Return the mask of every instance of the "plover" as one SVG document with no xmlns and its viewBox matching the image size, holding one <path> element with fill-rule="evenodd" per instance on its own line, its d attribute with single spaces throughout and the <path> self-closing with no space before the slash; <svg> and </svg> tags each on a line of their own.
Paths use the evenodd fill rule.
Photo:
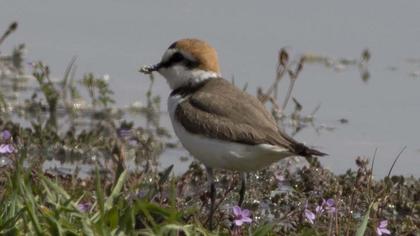
<svg viewBox="0 0 420 236">
<path fill-rule="evenodd" d="M 141 67 L 140 71 L 144 73 L 159 72 L 166 80 L 172 90 L 168 99 L 168 110 L 175 133 L 182 144 L 189 152 L 193 156 L 205 165 L 208 175 L 211 199 L 209 223 L 211 229 L 216 190 L 213 179 L 213 169 L 218 168 L 239 171 L 242 177 L 240 192 L 239 205 L 243 203 L 245 191 L 245 173 L 266 167 L 275 162 L 291 156 L 321 156 L 325 154 L 296 141 L 281 130 L 271 114 L 257 98 L 237 88 L 221 76 L 216 50 L 206 42 L 196 39 L 182 39 L 175 42 L 166 50 L 160 62 L 154 65 Z"/>
</svg>

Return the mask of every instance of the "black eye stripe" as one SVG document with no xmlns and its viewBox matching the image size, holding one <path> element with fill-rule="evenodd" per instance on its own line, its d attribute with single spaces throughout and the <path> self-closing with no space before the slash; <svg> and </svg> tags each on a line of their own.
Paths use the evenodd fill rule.
<svg viewBox="0 0 420 236">
<path fill-rule="evenodd" d="M 194 61 L 190 60 L 190 59 L 185 57 L 182 53 L 178 52 L 176 52 L 166 61 L 161 63 L 161 67 L 169 67 L 177 63 L 181 63 L 185 65 L 185 66 L 189 68 L 193 68 L 197 63 Z"/>
<path fill-rule="evenodd" d="M 185 59 L 185 58 L 181 53 L 177 52 L 173 54 L 169 60 L 170 61 L 173 63 L 179 62 Z"/>
<path fill-rule="evenodd" d="M 166 67 L 166 68 L 171 66 L 176 63 L 183 61 L 185 59 L 183 55 L 181 53 L 177 52 L 172 55 L 171 56 L 168 60 L 161 63 L 161 67 Z"/>
</svg>

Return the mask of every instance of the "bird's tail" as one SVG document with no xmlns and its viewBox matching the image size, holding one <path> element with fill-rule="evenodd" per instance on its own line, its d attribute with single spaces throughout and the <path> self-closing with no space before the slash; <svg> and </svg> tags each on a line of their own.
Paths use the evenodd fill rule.
<svg viewBox="0 0 420 236">
<path fill-rule="evenodd" d="M 327 156 L 328 154 L 321 152 L 315 149 L 310 148 L 301 143 L 299 143 L 295 145 L 295 149 L 297 154 L 304 157 L 310 157 L 323 156 Z"/>
<path fill-rule="evenodd" d="M 304 156 L 327 156 L 328 154 L 321 152 L 315 149 L 307 148 L 304 153 Z"/>
</svg>

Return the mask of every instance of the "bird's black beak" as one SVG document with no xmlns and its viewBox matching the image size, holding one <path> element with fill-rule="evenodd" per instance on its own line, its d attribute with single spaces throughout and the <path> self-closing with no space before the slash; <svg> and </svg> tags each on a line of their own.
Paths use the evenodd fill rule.
<svg viewBox="0 0 420 236">
<path fill-rule="evenodd" d="M 154 65 L 150 65 L 142 66 L 139 71 L 140 72 L 145 74 L 149 74 L 155 71 L 158 71 L 160 69 L 161 65 L 161 63 L 158 63 Z"/>
</svg>

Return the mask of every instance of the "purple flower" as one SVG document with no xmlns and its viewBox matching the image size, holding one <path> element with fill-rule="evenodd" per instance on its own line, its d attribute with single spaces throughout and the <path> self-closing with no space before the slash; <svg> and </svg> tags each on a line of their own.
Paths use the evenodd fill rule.
<svg viewBox="0 0 420 236">
<path fill-rule="evenodd" d="M 330 198 L 326 200 L 325 205 L 325 209 L 326 209 L 328 213 L 334 213 L 336 211 L 335 204 L 335 200 L 331 198 Z"/>
<path fill-rule="evenodd" d="M 276 179 L 278 180 L 276 181 L 283 182 L 286 180 L 286 179 L 284 175 L 283 175 L 281 171 L 276 171 L 274 174 Z"/>
<path fill-rule="evenodd" d="M 314 224 L 314 219 L 315 221 L 316 216 L 313 212 L 308 209 L 308 202 L 306 201 L 305 205 L 304 214 L 303 214 L 305 218 L 309 223 Z"/>
<path fill-rule="evenodd" d="M 242 209 L 238 206 L 234 206 L 233 209 L 233 213 L 235 217 L 234 222 L 236 226 L 240 226 L 244 224 L 245 223 L 251 223 L 252 221 L 253 220 L 249 217 L 250 215 L 250 213 L 248 209 Z"/>
<path fill-rule="evenodd" d="M 320 214 L 324 212 L 324 208 L 322 204 L 320 205 L 319 205 L 315 208 L 315 212 L 318 214 Z"/>
<path fill-rule="evenodd" d="M 378 235 L 389 235 L 392 233 L 386 228 L 388 224 L 388 221 L 387 220 L 383 220 L 381 221 L 380 221 L 379 225 L 376 229 L 377 236 Z"/>
<path fill-rule="evenodd" d="M 325 211 L 327 211 L 329 213 L 334 213 L 336 210 L 335 204 L 335 200 L 331 198 L 327 199 L 328 200 L 323 199 L 321 205 L 318 205 L 315 210 L 317 214 L 321 214 Z"/>
<path fill-rule="evenodd" d="M 2 140 L 7 140 L 11 138 L 11 135 L 10 131 L 6 130 L 3 130 L 1 133 Z"/>
<path fill-rule="evenodd" d="M 305 208 L 304 213 L 304 215 L 306 219 L 309 223 L 314 224 L 315 217 L 316 217 L 314 213 L 311 211 Z"/>
<path fill-rule="evenodd" d="M 119 128 L 117 131 L 118 136 L 121 138 L 125 139 L 129 138 L 132 134 L 131 130 L 129 129 L 123 128 Z"/>
<path fill-rule="evenodd" d="M 326 204 L 328 207 L 332 207 L 336 204 L 335 203 L 334 199 L 330 198 L 328 199 L 327 199 Z"/>
<path fill-rule="evenodd" d="M 89 211 L 92 206 L 91 203 L 86 202 L 84 203 L 79 203 L 78 206 L 79 211 L 84 212 L 85 212 L 85 213 Z"/>
<path fill-rule="evenodd" d="M 133 146 L 137 145 L 139 143 L 136 138 L 135 140 L 133 133 L 133 130 L 125 128 L 121 128 L 117 129 L 117 134 L 120 138 L 125 140 L 129 144 Z"/>
<path fill-rule="evenodd" d="M 13 144 L 0 144 L 0 154 L 9 154 L 14 152 L 15 150 L 15 148 L 11 145 Z"/>
</svg>

